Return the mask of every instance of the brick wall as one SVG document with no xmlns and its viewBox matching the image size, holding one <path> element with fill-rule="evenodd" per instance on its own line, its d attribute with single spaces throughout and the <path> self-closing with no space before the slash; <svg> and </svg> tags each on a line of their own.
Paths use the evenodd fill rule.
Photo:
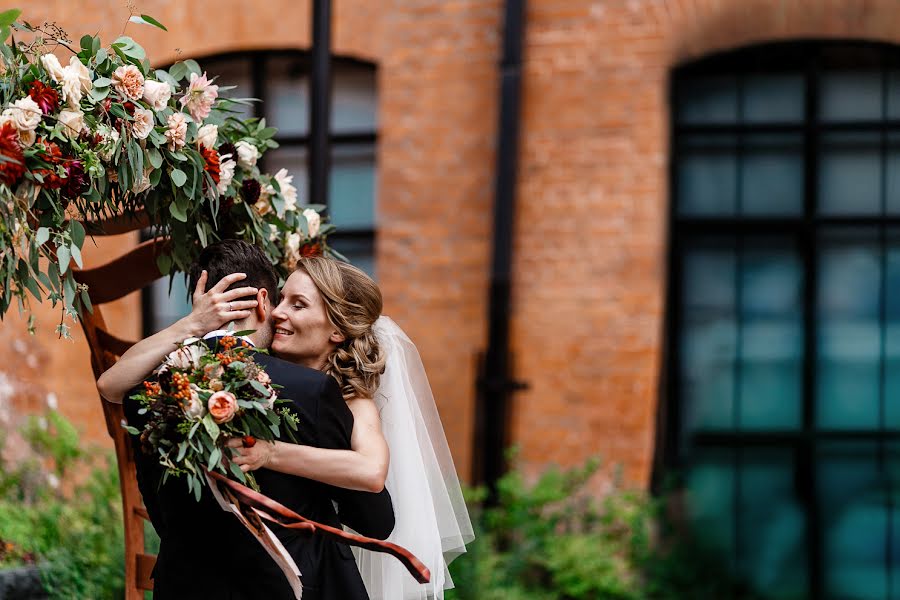
<svg viewBox="0 0 900 600">
<path fill-rule="evenodd" d="M 900 7 L 892 0 L 531 0 L 528 13 L 518 208 L 516 223 L 512 327 L 515 377 L 529 381 L 532 388 L 515 396 L 513 430 L 527 468 L 533 471 L 550 462 L 573 464 L 594 453 L 623 468 L 627 481 L 646 483 L 653 453 L 663 329 L 666 242 L 668 133 L 667 74 L 674 64 L 720 50 L 769 40 L 802 37 L 848 37 L 899 41 Z M 476 355 L 485 345 L 499 49 L 502 21 L 501 0 L 335 1 L 335 51 L 378 63 L 380 135 L 378 153 L 379 226 L 377 267 L 387 310 L 417 342 L 429 372 L 459 470 L 469 473 Z M 281 1 L 253 4 L 233 0 L 170 2 L 159 0 L 138 5 L 170 27 L 168 33 L 133 25 L 128 29 L 161 64 L 182 57 L 245 49 L 307 48 L 309 2 Z M 41 334 L 29 339 L 19 318 L 12 316 L 0 326 L 0 342 L 24 351 L 18 365 L 0 367 L 20 387 L 42 390 L 20 402 L 34 404 L 53 390 L 63 406 L 98 441 L 106 441 L 83 340 L 71 343 L 52 340 L 53 311 L 40 309 Z M 98 30 L 107 42 L 120 33 L 128 10 L 114 0 L 54 0 L 27 7 L 29 21 L 55 20 L 74 35 Z M 121 300 L 112 319 L 122 335 L 138 335 L 139 299 Z M 89 262 L 121 250 L 134 240 L 113 240 L 85 253 Z"/>
</svg>

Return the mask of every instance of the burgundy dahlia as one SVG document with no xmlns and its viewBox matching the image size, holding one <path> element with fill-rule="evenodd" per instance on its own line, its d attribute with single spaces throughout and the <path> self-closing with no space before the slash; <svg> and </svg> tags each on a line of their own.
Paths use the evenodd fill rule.
<svg viewBox="0 0 900 600">
<path fill-rule="evenodd" d="M 237 161 L 237 152 L 236 147 L 232 144 L 227 142 L 220 145 L 218 149 L 219 156 L 221 157 L 226 155 L 230 155 L 231 159 Z"/>
<path fill-rule="evenodd" d="M 5 122 L 0 128 L 0 181 L 8 186 L 13 186 L 21 179 L 25 172 L 25 160 L 23 151 L 19 141 L 18 133 L 14 126 L 9 122 Z"/>
<path fill-rule="evenodd" d="M 64 163 L 64 168 L 66 172 L 66 177 L 63 183 L 62 191 L 64 196 L 71 199 L 76 198 L 85 192 L 88 187 L 88 177 L 82 162 L 78 160 L 69 160 Z"/>
<path fill-rule="evenodd" d="M 261 184 L 256 179 L 245 179 L 242 183 L 240 191 L 240 195 L 245 202 L 252 205 L 256 203 L 260 196 L 261 190 Z"/>
<path fill-rule="evenodd" d="M 28 94 L 38 105 L 44 115 L 55 112 L 59 105 L 59 95 L 56 90 L 40 81 L 36 80 L 31 83 Z"/>
</svg>

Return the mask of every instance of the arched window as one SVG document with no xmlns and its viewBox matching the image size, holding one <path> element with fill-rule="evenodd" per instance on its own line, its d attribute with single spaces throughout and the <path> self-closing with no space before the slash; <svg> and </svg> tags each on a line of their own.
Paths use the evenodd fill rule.
<svg viewBox="0 0 900 600">
<path fill-rule="evenodd" d="M 665 457 L 669 468 L 684 472 L 688 513 L 700 540 L 753 588 L 770 598 L 862 598 L 875 600 L 900 597 L 900 416 L 900 47 L 861 43 L 807 42 L 760 46 L 712 57 L 675 69 L 672 80 L 671 249 L 668 307 L 669 382 Z"/>
<path fill-rule="evenodd" d="M 374 275 L 375 202 L 376 183 L 375 146 L 377 138 L 377 111 L 375 69 L 371 64 L 344 58 L 333 58 L 333 93 L 331 123 L 332 166 L 329 186 L 328 211 L 331 221 L 339 229 L 329 237 L 329 243 L 357 266 Z M 199 61 L 210 76 L 219 76 L 217 84 L 237 86 L 227 93 L 232 97 L 252 97 L 262 100 L 246 111 L 246 117 L 265 117 L 268 125 L 278 128 L 276 140 L 280 145 L 278 149 L 267 152 L 260 164 L 262 170 L 273 173 L 284 167 L 294 176 L 293 183 L 298 189 L 300 202 L 304 203 L 307 190 L 307 162 L 310 65 L 308 53 L 300 51 L 264 51 L 213 56 Z M 189 312 L 183 280 L 176 276 L 169 294 L 169 279 L 162 279 L 144 293 L 143 316 L 145 333 L 154 333 Z"/>
</svg>

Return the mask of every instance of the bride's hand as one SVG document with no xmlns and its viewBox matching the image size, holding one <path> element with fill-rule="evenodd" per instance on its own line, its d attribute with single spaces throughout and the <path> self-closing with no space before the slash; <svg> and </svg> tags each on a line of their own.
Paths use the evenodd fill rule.
<svg viewBox="0 0 900 600">
<path fill-rule="evenodd" d="M 206 292 L 205 287 L 209 274 L 204 270 L 198 280 L 193 294 L 192 309 L 188 317 L 193 325 L 192 329 L 203 334 L 222 328 L 228 322 L 239 320 L 249 317 L 252 309 L 256 307 L 258 303 L 255 299 L 239 301 L 236 299 L 254 295 L 259 291 L 254 287 L 243 287 L 227 290 L 230 285 L 247 277 L 245 273 L 235 273 L 225 276 L 214 286 Z"/>
<path fill-rule="evenodd" d="M 239 466 L 242 472 L 254 471 L 264 467 L 271 459 L 275 452 L 276 447 L 275 442 L 270 442 L 257 440 L 253 446 L 247 447 L 240 438 L 232 438 L 226 442 L 226 446 L 233 449 L 232 461 Z"/>
</svg>

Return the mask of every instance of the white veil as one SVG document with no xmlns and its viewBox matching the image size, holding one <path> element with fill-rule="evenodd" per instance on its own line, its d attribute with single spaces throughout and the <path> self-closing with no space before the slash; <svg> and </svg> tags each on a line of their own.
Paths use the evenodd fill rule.
<svg viewBox="0 0 900 600">
<path fill-rule="evenodd" d="M 397 560 L 387 555 L 352 548 L 371 600 L 407 600 L 444 599 L 444 590 L 454 587 L 446 565 L 466 550 L 464 546 L 475 538 L 452 458 L 422 362 L 415 346 L 396 323 L 383 315 L 375 323 L 374 332 L 386 356 L 386 368 L 375 398 L 380 413 L 383 431 L 390 450 L 390 464 L 385 484 L 392 497 L 396 520 L 395 528 L 388 540 L 407 548 L 431 570 L 431 583 L 419 585 Z"/>
</svg>

